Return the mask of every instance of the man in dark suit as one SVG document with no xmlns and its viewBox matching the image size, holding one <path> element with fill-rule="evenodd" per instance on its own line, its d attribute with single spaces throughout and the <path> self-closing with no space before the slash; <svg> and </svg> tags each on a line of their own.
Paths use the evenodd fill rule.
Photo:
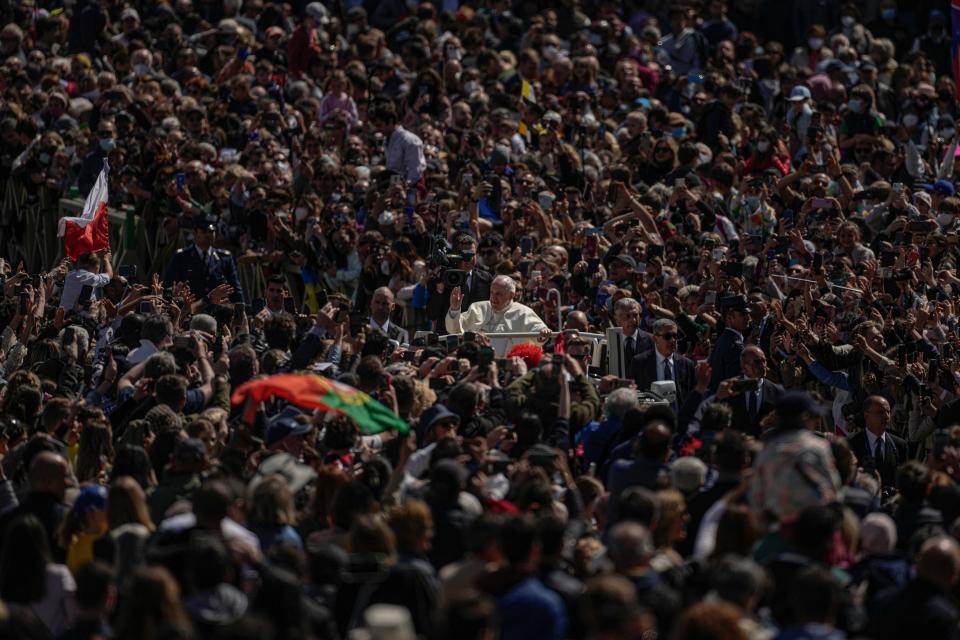
<svg viewBox="0 0 960 640">
<path fill-rule="evenodd" d="M 194 228 L 194 242 L 175 254 L 166 268 L 163 279 L 165 287 L 170 287 L 175 282 L 187 282 L 193 295 L 203 298 L 219 285 L 226 283 L 232 287 L 231 302 L 244 302 L 243 291 L 238 277 L 236 263 L 229 251 L 217 249 L 212 246 L 216 236 L 216 217 L 211 215 L 194 217 L 191 222 Z"/>
<path fill-rule="evenodd" d="M 490 288 L 493 277 L 490 273 L 477 265 L 477 244 L 475 239 L 467 234 L 461 234 L 455 240 L 453 250 L 463 258 L 458 267 L 467 273 L 466 283 L 460 288 L 464 295 L 461 308 L 466 309 L 475 302 L 490 300 Z M 442 331 L 444 318 L 449 308 L 450 289 L 442 285 L 442 276 L 431 279 L 428 285 L 427 318 L 438 323 L 438 330 Z"/>
<path fill-rule="evenodd" d="M 720 309 L 725 328 L 718 338 L 709 358 L 709 363 L 712 370 L 712 377 L 710 383 L 710 390 L 717 391 L 721 381 L 739 376 L 742 372 L 740 361 L 740 356 L 744 348 L 744 334 L 749 324 L 749 311 L 746 298 L 740 295 L 726 297 L 720 300 Z"/>
<path fill-rule="evenodd" d="M 682 405 L 688 393 L 695 384 L 695 366 L 693 361 L 676 352 L 679 328 L 673 320 L 659 319 L 653 323 L 653 337 L 654 349 L 642 352 L 633 358 L 633 376 L 639 390 L 646 391 L 650 390 L 652 383 L 658 381 L 674 381 L 676 386 L 676 406 Z"/>
<path fill-rule="evenodd" d="M 774 410 L 777 402 L 784 391 L 783 387 L 765 378 L 768 372 L 765 354 L 759 347 L 752 345 L 745 348 L 741 354 L 740 359 L 743 376 L 722 381 L 716 398 L 725 402 L 731 407 L 733 413 L 732 427 L 748 435 L 759 436 L 763 419 Z M 740 381 L 750 381 L 754 383 L 754 387 L 743 390 L 736 389 Z"/>
<path fill-rule="evenodd" d="M 371 300 L 371 314 L 367 324 L 373 329 L 379 329 L 385 332 L 389 338 L 401 344 L 409 344 L 409 335 L 407 330 L 400 327 L 391 320 L 392 314 L 396 306 L 393 291 L 387 287 L 380 287 L 375 291 Z"/>
<path fill-rule="evenodd" d="M 639 328 L 641 316 L 641 310 L 639 302 L 632 298 L 623 298 L 616 302 L 614 309 L 614 325 L 623 329 L 624 343 L 624 350 L 623 359 L 626 378 L 634 378 L 633 367 L 634 358 L 637 354 L 654 349 L 653 338 L 651 334 Z"/>
<path fill-rule="evenodd" d="M 908 460 L 908 447 L 905 440 L 887 431 L 892 421 L 892 414 L 889 402 L 881 396 L 869 396 L 863 402 L 863 413 L 865 424 L 865 429 L 850 437 L 848 441 L 861 466 L 867 469 L 875 469 L 879 472 L 882 487 L 896 487 L 896 473 L 899 466 Z"/>
</svg>

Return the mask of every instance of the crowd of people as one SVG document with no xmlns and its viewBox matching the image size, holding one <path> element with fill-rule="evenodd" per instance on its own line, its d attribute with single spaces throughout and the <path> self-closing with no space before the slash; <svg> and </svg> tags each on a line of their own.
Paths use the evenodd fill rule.
<svg viewBox="0 0 960 640">
<path fill-rule="evenodd" d="M 960 197 L 957 193 L 958 104 L 945 2 L 887 0 L 367 1 L 13 0 L 0 4 L 0 184 L 29 203 L 87 196 L 105 176 L 111 209 L 133 211 L 149 242 L 120 261 L 102 247 L 57 264 L 31 265 L 23 220 L 3 211 L 0 288 L 0 638 L 576 639 L 657 638 L 729 640 L 960 637 Z M 243 394 L 258 381 L 282 373 L 342 382 L 337 410 L 310 409 L 293 396 L 255 402 Z M 355 416 L 349 403 L 391 414 L 392 429 Z"/>
</svg>

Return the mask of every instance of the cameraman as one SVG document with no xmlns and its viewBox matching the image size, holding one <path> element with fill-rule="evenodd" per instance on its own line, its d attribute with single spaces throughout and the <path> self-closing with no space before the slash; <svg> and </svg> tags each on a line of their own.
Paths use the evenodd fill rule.
<svg viewBox="0 0 960 640">
<path fill-rule="evenodd" d="M 561 381 L 561 377 L 566 378 L 569 386 L 569 430 L 574 434 L 591 422 L 598 413 L 600 406 L 600 399 L 596 391 L 585 375 L 579 363 L 570 356 L 562 354 L 553 354 L 552 359 L 545 356 L 541 361 L 539 367 L 511 383 L 506 390 L 507 413 L 515 422 L 523 413 L 532 413 L 540 416 L 543 425 L 554 425 L 558 416 Z"/>
<path fill-rule="evenodd" d="M 490 294 L 492 275 L 482 267 L 477 267 L 477 244 L 475 239 L 467 234 L 460 234 L 454 242 L 454 249 L 462 259 L 453 268 L 464 272 L 463 277 L 464 284 L 460 288 L 463 293 L 465 306 L 468 307 L 475 302 L 487 300 Z M 438 269 L 439 273 L 430 279 L 428 285 L 427 318 L 441 326 L 450 305 L 450 288 L 446 287 L 443 280 L 443 273 L 447 269 Z"/>
</svg>

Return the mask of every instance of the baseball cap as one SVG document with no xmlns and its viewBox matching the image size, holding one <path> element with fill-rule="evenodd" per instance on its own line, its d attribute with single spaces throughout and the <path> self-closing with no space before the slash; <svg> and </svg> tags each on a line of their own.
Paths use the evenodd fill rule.
<svg viewBox="0 0 960 640">
<path fill-rule="evenodd" d="M 319 2 L 310 2 L 305 9 L 305 14 L 315 19 L 322 24 L 327 24 L 329 21 L 326 7 Z"/>
<path fill-rule="evenodd" d="M 266 445 L 270 446 L 278 442 L 291 435 L 303 435 L 309 432 L 313 429 L 313 424 L 298 421 L 294 416 L 298 414 L 299 410 L 294 411 L 288 408 L 268 421 L 266 430 L 267 434 Z"/>
<path fill-rule="evenodd" d="M 803 85 L 797 85 L 792 89 L 789 97 L 789 101 L 793 102 L 797 102 L 802 100 L 811 98 L 811 94 L 810 89 Z"/>
<path fill-rule="evenodd" d="M 204 444 L 201 440 L 193 438 L 188 438 L 177 443 L 173 453 L 173 459 L 179 462 L 203 462 L 206 458 L 206 448 Z"/>
<path fill-rule="evenodd" d="M 80 490 L 74 503 L 73 508 L 78 515 L 83 516 L 91 512 L 105 509 L 107 504 L 108 494 L 108 490 L 103 485 L 91 485 Z"/>
<path fill-rule="evenodd" d="M 944 179 L 941 179 L 931 184 L 921 184 L 920 187 L 926 191 L 953 197 L 956 192 L 954 184 L 948 180 Z"/>
<path fill-rule="evenodd" d="M 121 20 L 125 20 L 131 18 L 139 22 L 140 20 L 137 10 L 131 7 L 128 7 L 122 11 L 121 16 Z"/>
<path fill-rule="evenodd" d="M 817 416 L 822 416 L 827 413 L 827 409 L 819 403 L 816 402 L 807 392 L 791 390 L 783 393 L 775 405 L 775 410 L 778 416 L 783 417 L 794 417 L 805 413 Z"/>
<path fill-rule="evenodd" d="M 218 33 L 226 35 L 236 35 L 239 31 L 239 25 L 237 21 L 231 18 L 223 18 L 218 24 Z"/>
<path fill-rule="evenodd" d="M 635 270 L 637 266 L 637 262 L 632 256 L 624 254 L 620 254 L 613 257 L 611 262 L 615 261 L 619 261 L 627 265 L 632 269 Z"/>
<path fill-rule="evenodd" d="M 452 412 L 442 403 L 437 403 L 432 406 L 422 413 L 419 426 L 421 431 L 425 433 L 434 425 L 442 421 L 452 419 L 459 424 L 460 418 Z"/>
</svg>

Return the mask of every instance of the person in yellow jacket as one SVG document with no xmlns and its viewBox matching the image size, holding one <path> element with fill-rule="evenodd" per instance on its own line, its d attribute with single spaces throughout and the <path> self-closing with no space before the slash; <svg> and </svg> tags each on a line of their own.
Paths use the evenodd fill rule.
<svg viewBox="0 0 960 640">
<path fill-rule="evenodd" d="M 64 520 L 59 533 L 60 543 L 67 551 L 66 563 L 72 574 L 76 575 L 78 569 L 93 560 L 93 543 L 108 531 L 107 510 L 108 489 L 100 485 L 90 485 L 81 489 L 71 510 Z"/>
</svg>

